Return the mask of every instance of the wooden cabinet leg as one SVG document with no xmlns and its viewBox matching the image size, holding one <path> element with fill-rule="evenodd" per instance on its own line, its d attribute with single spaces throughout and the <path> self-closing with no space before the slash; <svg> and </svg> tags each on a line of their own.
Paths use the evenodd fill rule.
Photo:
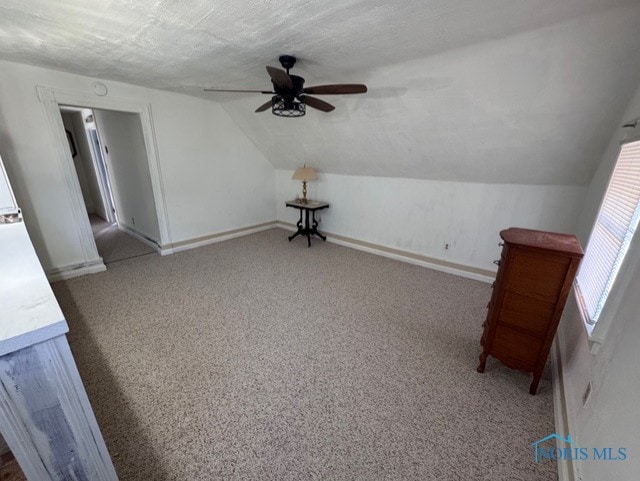
<svg viewBox="0 0 640 481">
<path fill-rule="evenodd" d="M 477 372 L 482 373 L 484 373 L 486 365 L 486 361 L 488 356 L 488 352 L 483 351 L 479 358 L 479 364 L 477 368 Z"/>
<path fill-rule="evenodd" d="M 537 391 L 538 386 L 541 376 L 541 374 L 535 374 L 534 372 L 534 377 L 532 382 L 530 386 L 530 390 L 529 391 L 531 395 L 535 395 Z"/>
</svg>

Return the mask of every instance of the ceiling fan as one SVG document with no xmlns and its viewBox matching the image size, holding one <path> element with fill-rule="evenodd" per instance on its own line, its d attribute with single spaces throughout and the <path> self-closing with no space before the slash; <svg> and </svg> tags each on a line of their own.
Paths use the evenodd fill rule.
<svg viewBox="0 0 640 481">
<path fill-rule="evenodd" d="M 299 76 L 289 74 L 289 70 L 296 64 L 296 58 L 289 55 L 279 56 L 280 63 L 286 71 L 268 65 L 266 69 L 273 85 L 273 91 L 223 89 L 205 88 L 204 91 L 221 92 L 248 92 L 272 95 L 272 99 L 255 109 L 256 113 L 265 111 L 271 108 L 274 115 L 285 117 L 300 117 L 305 115 L 307 105 L 323 112 L 329 112 L 334 110 L 335 106 L 308 94 L 319 95 L 359 94 L 367 92 L 367 87 L 362 84 L 335 84 L 304 87 L 305 79 Z"/>
</svg>

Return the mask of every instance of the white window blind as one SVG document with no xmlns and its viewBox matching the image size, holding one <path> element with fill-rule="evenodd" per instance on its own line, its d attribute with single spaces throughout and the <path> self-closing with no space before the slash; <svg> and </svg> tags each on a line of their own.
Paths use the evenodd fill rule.
<svg viewBox="0 0 640 481">
<path fill-rule="evenodd" d="M 617 275 L 637 226 L 640 215 L 640 140 L 623 144 L 619 156 L 587 246 L 585 254 L 577 278 L 577 284 L 582 303 L 589 317 L 589 324 L 595 324 L 601 313 L 609 293 Z"/>
</svg>

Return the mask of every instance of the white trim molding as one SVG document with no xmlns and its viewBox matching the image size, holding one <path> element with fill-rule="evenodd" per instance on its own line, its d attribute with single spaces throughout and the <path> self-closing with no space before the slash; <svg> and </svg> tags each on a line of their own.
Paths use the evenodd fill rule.
<svg viewBox="0 0 640 481">
<path fill-rule="evenodd" d="M 76 170 L 73 162 L 60 111 L 60 106 L 56 97 L 56 91 L 50 88 L 36 87 L 38 97 L 42 103 L 49 126 L 54 146 L 54 156 L 66 182 L 68 197 L 71 203 L 71 214 L 74 220 L 74 226 L 82 247 L 82 252 L 85 263 L 93 263 L 100 259 L 93 236 Z"/>
<path fill-rule="evenodd" d="M 560 348 L 562 335 L 559 330 L 552 345 L 551 356 L 553 396 L 555 431 L 567 434 L 572 432 L 569 414 L 566 401 L 566 388 L 563 376 L 563 361 Z M 561 460 L 557 461 L 558 477 L 559 481 L 576 481 L 581 478 L 577 477 L 575 472 L 576 466 L 570 458 L 567 460 Z"/>
<path fill-rule="evenodd" d="M 82 276 L 84 275 L 93 274 L 105 271 L 106 267 L 101 256 L 96 261 L 85 263 L 66 266 L 47 270 L 46 273 L 47 278 L 50 283 Z"/>
<path fill-rule="evenodd" d="M 495 279 L 495 272 L 461 264 L 453 263 L 415 253 L 359 240 L 322 231 L 327 237 L 327 242 L 329 242 L 359 250 L 373 254 L 432 269 L 487 283 L 492 283 Z M 289 231 L 296 231 L 296 225 L 286 222 L 278 221 L 276 226 Z"/>
<path fill-rule="evenodd" d="M 277 222 L 274 220 L 263 223 L 217 233 L 201 237 L 176 242 L 169 246 L 161 246 L 160 254 L 165 255 L 191 249 L 243 236 L 271 229 L 277 227 Z"/>
<path fill-rule="evenodd" d="M 152 239 L 146 236 L 132 226 L 121 221 L 118 221 L 118 228 L 122 231 L 130 235 L 146 245 L 152 248 L 156 251 L 160 253 L 161 251 L 161 246 L 156 242 Z"/>
<path fill-rule="evenodd" d="M 161 245 L 171 244 L 171 237 L 163 182 L 151 107 L 150 103 L 143 103 L 134 100 L 95 96 L 84 93 L 41 86 L 37 86 L 36 91 L 46 114 L 55 148 L 55 156 L 66 181 L 77 233 L 83 247 L 84 260 L 87 264 L 94 263 L 100 258 L 97 251 L 77 175 L 70 153 L 60 113 L 60 105 L 100 109 L 114 110 L 138 114 L 140 117 L 151 179 L 153 195 L 157 214 Z"/>
</svg>

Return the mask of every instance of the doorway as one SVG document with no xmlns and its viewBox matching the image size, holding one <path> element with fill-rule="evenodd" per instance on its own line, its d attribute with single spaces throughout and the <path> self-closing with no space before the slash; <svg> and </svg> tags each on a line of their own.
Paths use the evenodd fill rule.
<svg viewBox="0 0 640 481">
<path fill-rule="evenodd" d="M 159 229 L 140 117 L 135 113 L 61 105 L 60 112 L 76 174 L 96 248 L 105 265 L 131 258 L 152 254 L 159 250 Z"/>
</svg>

